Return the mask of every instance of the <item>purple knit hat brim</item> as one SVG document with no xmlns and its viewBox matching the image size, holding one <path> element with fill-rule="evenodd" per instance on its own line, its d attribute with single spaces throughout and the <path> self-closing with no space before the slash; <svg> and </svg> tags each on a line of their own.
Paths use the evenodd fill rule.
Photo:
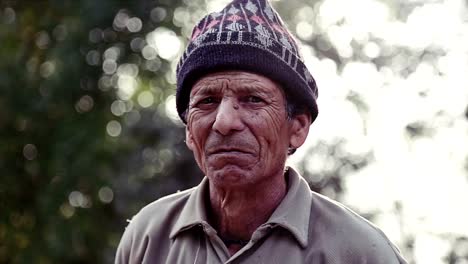
<svg viewBox="0 0 468 264">
<path fill-rule="evenodd" d="M 189 57 L 185 59 L 184 66 L 178 71 L 178 79 L 183 80 L 177 83 L 176 105 L 180 118 L 186 123 L 184 113 L 187 109 L 189 102 L 190 92 L 192 87 L 198 79 L 210 73 L 231 70 L 241 70 L 256 73 L 267 77 L 280 84 L 289 98 L 293 98 L 295 102 L 306 106 L 311 113 L 312 123 L 318 115 L 318 108 L 316 102 L 316 96 L 308 83 L 297 72 L 303 71 L 307 70 L 305 64 L 293 54 L 291 54 L 291 60 L 297 60 L 296 65 L 296 71 L 293 71 L 287 63 L 267 50 L 244 44 L 229 43 L 229 44 L 206 45 L 193 50 Z M 246 38 L 246 32 L 243 37 Z"/>
</svg>

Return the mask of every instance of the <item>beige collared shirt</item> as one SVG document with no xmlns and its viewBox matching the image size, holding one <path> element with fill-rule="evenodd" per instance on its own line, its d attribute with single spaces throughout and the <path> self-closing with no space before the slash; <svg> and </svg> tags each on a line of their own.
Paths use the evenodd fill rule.
<svg viewBox="0 0 468 264">
<path fill-rule="evenodd" d="M 134 217 L 124 233 L 117 251 L 115 263 L 119 264 L 128 263 L 249 263 L 306 263 L 355 264 L 359 263 L 378 264 L 406 263 L 398 250 L 377 227 L 342 205 L 310 190 L 307 182 L 292 169 L 288 168 L 287 174 L 288 184 L 287 194 L 268 221 L 259 227 L 253 234 L 249 243 L 231 257 L 229 251 L 217 234 L 216 230 L 208 223 L 206 212 L 206 200 L 208 189 L 208 181 L 206 176 L 197 187 L 162 198 L 146 206 Z"/>
</svg>

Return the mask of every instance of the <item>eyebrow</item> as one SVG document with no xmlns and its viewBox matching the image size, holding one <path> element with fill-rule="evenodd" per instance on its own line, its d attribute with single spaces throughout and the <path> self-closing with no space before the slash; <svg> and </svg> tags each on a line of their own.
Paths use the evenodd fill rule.
<svg viewBox="0 0 468 264">
<path fill-rule="evenodd" d="M 207 85 L 205 86 L 201 86 L 200 88 L 196 87 L 198 88 L 193 95 L 194 96 L 210 94 L 214 94 L 218 92 L 223 87 L 221 87 L 217 85 Z"/>
<path fill-rule="evenodd" d="M 247 81 L 235 85 L 238 85 L 237 90 L 242 94 L 269 94 L 266 90 L 267 88 L 260 85 L 256 85 L 255 82 L 247 82 Z M 198 88 L 198 89 L 192 96 L 206 95 L 210 95 L 218 93 L 226 84 L 225 82 L 221 83 L 219 86 L 219 82 L 211 82 L 206 85 L 200 84 L 202 87 Z"/>
</svg>

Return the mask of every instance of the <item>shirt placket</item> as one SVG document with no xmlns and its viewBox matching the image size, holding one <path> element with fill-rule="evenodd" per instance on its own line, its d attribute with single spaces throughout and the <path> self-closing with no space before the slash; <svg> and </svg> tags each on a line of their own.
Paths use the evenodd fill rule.
<svg viewBox="0 0 468 264">
<path fill-rule="evenodd" d="M 269 224 L 265 224 L 261 226 L 252 234 L 252 236 L 251 240 L 248 243 L 225 262 L 222 263 L 228 264 L 232 264 L 237 263 L 236 260 L 241 256 L 247 252 L 249 250 L 257 243 L 261 240 L 267 235 L 271 232 L 272 226 Z M 227 248 L 226 248 L 218 236 L 218 238 L 226 249 L 227 253 L 228 252 Z"/>
<path fill-rule="evenodd" d="M 203 228 L 204 232 L 208 238 L 207 242 L 211 244 L 211 247 L 216 255 L 220 263 L 226 263 L 228 260 L 230 256 L 229 257 L 229 252 L 227 248 L 217 234 L 217 231 L 208 224 L 207 223 L 202 226 L 204 227 Z"/>
</svg>

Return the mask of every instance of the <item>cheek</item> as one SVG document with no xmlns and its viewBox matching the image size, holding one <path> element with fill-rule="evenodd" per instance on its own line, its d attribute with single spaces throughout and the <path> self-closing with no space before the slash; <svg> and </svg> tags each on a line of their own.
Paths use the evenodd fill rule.
<svg viewBox="0 0 468 264">
<path fill-rule="evenodd" d="M 197 159 L 203 157 L 203 147 L 210 132 L 210 126 L 208 120 L 196 112 L 189 114 L 187 125 L 189 130 L 191 143 L 193 149 L 192 149 Z"/>
<path fill-rule="evenodd" d="M 277 154 L 281 152 L 288 147 L 289 144 L 287 138 L 287 126 L 285 125 L 287 121 L 281 120 L 279 116 L 274 114 L 269 114 L 267 115 L 261 114 L 259 115 L 253 115 L 250 124 L 250 128 L 260 147 L 261 156 L 268 159 L 277 157 Z"/>
<path fill-rule="evenodd" d="M 287 120 L 285 111 L 281 109 L 275 108 L 270 108 L 264 110 L 262 114 L 257 113 L 255 116 L 258 124 L 262 124 L 258 127 L 261 127 L 261 133 L 265 136 L 267 140 L 275 142 L 279 140 L 284 137 L 287 130 Z"/>
</svg>

